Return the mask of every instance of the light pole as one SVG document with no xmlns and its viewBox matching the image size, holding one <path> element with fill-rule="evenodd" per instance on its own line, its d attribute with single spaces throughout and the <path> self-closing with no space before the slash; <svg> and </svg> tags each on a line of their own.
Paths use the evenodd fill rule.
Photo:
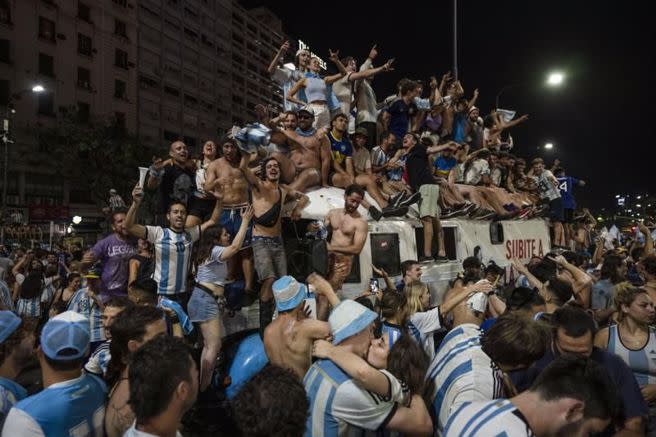
<svg viewBox="0 0 656 437">
<path fill-rule="evenodd" d="M 2 214 L 0 214 L 0 220 L 4 218 L 6 213 L 7 199 L 8 160 L 8 144 L 15 142 L 10 138 L 11 120 L 16 111 L 13 106 L 13 101 L 20 99 L 22 95 L 30 92 L 36 94 L 44 92 L 46 90 L 42 85 L 38 84 L 30 88 L 24 89 L 11 95 L 7 103 L 5 117 L 3 121 L 3 128 L 2 141 L 4 145 L 3 177 L 2 206 Z"/>
<path fill-rule="evenodd" d="M 558 71 L 554 71 L 549 74 L 546 81 L 546 85 L 553 88 L 561 86 L 563 84 L 565 77 L 564 73 Z M 496 96 L 495 103 L 496 109 L 499 109 L 499 104 L 500 98 L 503 93 L 509 89 L 529 85 L 533 85 L 537 83 L 530 81 L 524 81 L 520 82 L 508 84 L 502 87 Z"/>
</svg>

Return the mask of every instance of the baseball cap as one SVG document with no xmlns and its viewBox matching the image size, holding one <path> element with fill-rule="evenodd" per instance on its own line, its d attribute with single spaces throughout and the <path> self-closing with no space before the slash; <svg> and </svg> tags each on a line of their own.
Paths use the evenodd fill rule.
<svg viewBox="0 0 656 437">
<path fill-rule="evenodd" d="M 89 320 L 79 313 L 72 311 L 66 311 L 49 320 L 43 328 L 40 339 L 41 348 L 46 356 L 52 360 L 61 361 L 70 361 L 78 359 L 84 356 L 89 348 L 90 336 Z"/>
<path fill-rule="evenodd" d="M 21 318 L 11 311 L 5 310 L 0 311 L 0 343 L 4 342 L 8 338 L 15 332 L 22 322 Z"/>
<path fill-rule="evenodd" d="M 300 283 L 291 276 L 283 276 L 274 282 L 272 286 L 273 293 L 278 311 L 288 311 L 293 309 L 301 303 L 308 295 L 308 290 L 305 284 Z"/>
<path fill-rule="evenodd" d="M 352 300 L 344 300 L 334 308 L 329 317 L 329 321 L 331 332 L 333 339 L 332 343 L 336 345 L 348 338 L 358 334 L 368 327 L 372 323 L 377 319 L 377 314 L 364 306 Z"/>
<path fill-rule="evenodd" d="M 361 135 L 368 138 L 368 133 L 365 127 L 359 127 L 357 128 L 356 128 L 353 134 L 353 136 L 357 135 Z"/>
<path fill-rule="evenodd" d="M 313 117 L 315 116 L 314 111 L 309 105 L 305 105 L 307 106 L 304 106 L 296 112 L 299 114 L 302 112 L 303 112 L 307 113 Z"/>
<path fill-rule="evenodd" d="M 99 279 L 100 277 L 100 272 L 96 269 L 94 268 L 92 268 L 88 270 L 87 273 L 82 275 L 82 277 L 90 279 Z"/>
</svg>

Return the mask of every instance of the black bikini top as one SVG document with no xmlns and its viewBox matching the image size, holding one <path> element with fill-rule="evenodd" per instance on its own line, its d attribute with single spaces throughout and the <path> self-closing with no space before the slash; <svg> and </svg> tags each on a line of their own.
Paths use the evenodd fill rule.
<svg viewBox="0 0 656 437">
<path fill-rule="evenodd" d="M 282 190 L 278 186 L 279 199 L 270 209 L 260 216 L 253 215 L 253 221 L 254 223 L 264 227 L 272 227 L 276 225 L 280 216 L 282 207 L 282 203 L 283 197 Z"/>
</svg>

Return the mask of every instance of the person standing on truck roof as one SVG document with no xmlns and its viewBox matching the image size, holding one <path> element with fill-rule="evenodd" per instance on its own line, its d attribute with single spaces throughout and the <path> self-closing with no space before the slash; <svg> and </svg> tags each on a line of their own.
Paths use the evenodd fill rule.
<svg viewBox="0 0 656 437">
<path fill-rule="evenodd" d="M 444 236 L 440 220 L 440 210 L 438 203 L 440 188 L 433 179 L 432 172 L 429 165 L 426 147 L 419 143 L 417 135 L 413 133 L 407 133 L 403 138 L 403 146 L 409 152 L 406 164 L 406 170 L 410 187 L 415 192 L 419 192 L 421 196 L 419 203 L 419 213 L 423 227 L 423 256 L 419 258 L 419 262 L 432 261 L 432 245 L 434 236 L 437 235 L 437 255 L 434 260 L 443 261 L 447 260 L 444 243 Z"/>
<path fill-rule="evenodd" d="M 280 174 L 280 165 L 276 158 L 270 157 L 263 160 L 260 166 L 260 178 L 248 167 L 251 157 L 243 154 L 240 163 L 240 169 L 250 186 L 253 209 L 253 228 L 252 245 L 256 271 L 261 282 L 260 299 L 260 332 L 262 332 L 271 321 L 273 314 L 273 298 L 272 285 L 275 280 L 287 274 L 286 258 L 281 233 L 281 221 L 283 205 L 291 201 L 298 201 L 291 213 L 292 220 L 300 219 L 302 210 L 309 202 L 308 197 L 301 193 L 279 184 Z"/>
<path fill-rule="evenodd" d="M 367 236 L 368 228 L 367 223 L 357 210 L 364 198 L 364 191 L 358 184 L 353 184 L 345 188 L 344 198 L 345 202 L 344 208 L 333 209 L 329 211 L 325 219 L 324 224 L 329 231 L 327 246 L 329 258 L 329 282 L 337 292 L 341 289 L 344 282 L 351 270 L 354 256 L 358 256 L 362 250 Z M 321 315 L 327 308 L 324 300 L 319 300 L 317 313 Z M 317 225 L 311 224 L 308 229 L 315 233 Z"/>
</svg>

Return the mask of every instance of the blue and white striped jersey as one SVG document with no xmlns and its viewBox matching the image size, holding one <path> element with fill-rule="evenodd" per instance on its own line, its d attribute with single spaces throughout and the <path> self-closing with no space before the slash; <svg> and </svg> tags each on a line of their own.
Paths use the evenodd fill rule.
<svg viewBox="0 0 656 437">
<path fill-rule="evenodd" d="M 55 290 L 52 278 L 46 278 L 43 283 L 44 287 L 40 295 L 30 299 L 27 299 L 19 297 L 16 303 L 16 311 L 19 315 L 32 318 L 37 318 L 41 317 L 43 310 L 48 307 L 54 298 Z"/>
<path fill-rule="evenodd" d="M 358 386 L 356 382 L 341 369 L 330 360 L 319 360 L 312 365 L 304 377 L 304 386 L 310 402 L 310 412 L 306 424 L 305 437 L 360 437 L 365 434 L 366 430 L 373 431 L 384 428 L 396 411 L 398 394 L 401 390 L 401 385 L 396 378 L 389 373 L 385 373 L 391 383 L 391 396 L 387 398 L 368 391 Z"/>
<path fill-rule="evenodd" d="M 155 253 L 155 269 L 153 278 L 158 284 L 158 295 L 172 295 L 184 293 L 186 289 L 187 275 L 190 267 L 193 243 L 200 239 L 200 225 L 181 232 L 176 232 L 170 229 L 156 226 L 146 226 L 147 232 L 147 240 L 154 245 Z"/>
<path fill-rule="evenodd" d="M 99 301 L 100 301 L 100 297 L 93 297 L 89 295 L 86 288 L 82 288 L 73 295 L 69 301 L 67 309 L 81 314 L 89 319 L 90 327 L 90 342 L 105 341 L 105 332 L 103 328 L 101 319 L 102 311 Z"/>
<path fill-rule="evenodd" d="M 610 325 L 608 336 L 608 351 L 617 355 L 630 367 L 637 381 L 640 386 L 651 384 L 656 384 L 656 328 L 649 327 L 649 337 L 647 343 L 640 349 L 635 350 L 627 348 L 622 341 L 620 337 L 619 330 L 617 325 Z"/>
<path fill-rule="evenodd" d="M 110 349 L 110 345 L 111 339 L 100 344 L 89 358 L 84 368 L 88 372 L 101 377 L 101 378 L 105 376 L 107 370 L 108 364 L 111 359 Z"/>
<path fill-rule="evenodd" d="M 11 291 L 7 283 L 0 279 L 0 304 L 3 308 L 7 310 L 14 311 L 14 305 Z"/>
<path fill-rule="evenodd" d="M 533 437 L 534 434 L 526 420 L 519 410 L 508 400 L 496 400 L 484 402 L 464 403 L 448 418 L 443 435 L 447 437 Z"/>
<path fill-rule="evenodd" d="M 469 402 L 493 400 L 503 396 L 503 374 L 482 350 L 480 344 L 480 328 L 473 324 L 463 324 L 451 330 L 444 339 L 428 370 L 427 379 L 433 382 L 433 388 L 429 410 L 433 419 L 433 426 L 438 436 L 442 436 L 446 422 L 451 413 L 464 403 Z"/>
</svg>

